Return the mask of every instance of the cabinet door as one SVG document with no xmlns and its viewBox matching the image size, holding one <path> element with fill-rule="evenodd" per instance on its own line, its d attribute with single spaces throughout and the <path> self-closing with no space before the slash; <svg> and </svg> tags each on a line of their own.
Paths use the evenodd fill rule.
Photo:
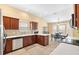
<svg viewBox="0 0 79 59">
<path fill-rule="evenodd" d="M 3 24 L 5 29 L 10 29 L 11 25 L 10 27 L 11 24 L 10 21 L 10 17 L 4 16 L 3 17 Z"/>
<path fill-rule="evenodd" d="M 75 25 L 78 29 L 79 27 L 79 4 L 75 4 Z"/>
<path fill-rule="evenodd" d="M 48 36 L 38 36 L 37 43 L 43 45 L 44 46 L 48 45 L 49 40 L 48 42 Z"/>
<path fill-rule="evenodd" d="M 75 17 L 79 18 L 79 4 L 77 4 L 76 9 L 77 16 Z"/>
<path fill-rule="evenodd" d="M 30 26 L 32 30 L 34 30 L 38 29 L 38 23 L 36 22 L 30 22 Z"/>
<path fill-rule="evenodd" d="M 37 43 L 43 45 L 44 41 L 43 43 L 43 36 L 38 35 L 37 38 Z"/>
<path fill-rule="evenodd" d="M 43 39 L 44 43 L 43 45 L 45 46 L 49 44 L 49 37 L 48 36 L 44 36 L 44 41 Z"/>
<path fill-rule="evenodd" d="M 37 42 L 39 45 L 40 43 L 40 35 L 37 35 L 36 43 Z"/>
<path fill-rule="evenodd" d="M 11 18 L 11 29 L 19 29 L 19 19 L 13 18 Z"/>
<path fill-rule="evenodd" d="M 79 4 L 75 4 L 75 18 L 79 18 Z"/>
<path fill-rule="evenodd" d="M 29 46 L 28 45 L 27 37 L 24 37 L 23 40 L 23 47 Z"/>
<path fill-rule="evenodd" d="M 36 43 L 36 37 L 38 36 L 34 35 L 32 37 L 32 42 L 33 44 Z"/>
<path fill-rule="evenodd" d="M 31 45 L 32 43 L 32 36 L 27 36 L 28 45 Z"/>
<path fill-rule="evenodd" d="M 77 28 L 79 28 L 79 19 L 75 20 L 77 21 Z"/>
<path fill-rule="evenodd" d="M 19 29 L 19 19 L 10 17 L 4 16 L 3 17 L 3 24 L 6 30 L 7 29 Z"/>
<path fill-rule="evenodd" d="M 12 39 L 7 39 L 6 41 L 5 50 L 4 48 L 4 53 L 8 53 L 12 51 Z"/>
<path fill-rule="evenodd" d="M 44 43 L 44 37 L 42 36 L 41 35 L 39 41 L 40 39 L 40 44 L 43 45 Z"/>
<path fill-rule="evenodd" d="M 32 44 L 32 36 L 27 36 L 26 37 L 25 36 L 23 40 L 23 44 L 24 48 L 26 46 L 28 46 Z"/>
</svg>

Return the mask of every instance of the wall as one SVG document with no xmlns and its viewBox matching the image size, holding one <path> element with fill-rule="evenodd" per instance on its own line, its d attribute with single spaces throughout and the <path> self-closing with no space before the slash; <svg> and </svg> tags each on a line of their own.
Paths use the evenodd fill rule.
<svg viewBox="0 0 79 59">
<path fill-rule="evenodd" d="M 30 19 L 28 20 L 31 21 L 38 22 L 38 28 L 40 29 L 45 26 L 47 27 L 47 22 L 44 20 L 38 17 L 31 15 Z"/>
<path fill-rule="evenodd" d="M 16 17 L 17 18 L 24 19 L 28 19 L 29 17 L 28 13 L 23 12 L 17 9 L 11 7 L 7 5 L 0 5 L 0 9 L 1 9 L 4 16 Z"/>
<path fill-rule="evenodd" d="M 52 29 L 53 24 L 52 23 L 48 23 L 48 32 L 51 34 L 53 30 L 53 27 Z"/>
<path fill-rule="evenodd" d="M 32 21 L 38 22 L 38 29 L 43 28 L 41 27 L 47 26 L 47 22 L 45 21 L 41 18 L 33 15 L 28 12 L 23 11 L 12 7 L 8 5 L 6 5 L 0 4 L 0 8 L 2 11 L 3 16 L 8 16 L 18 18 L 21 20 L 25 20 L 29 27 L 29 22 Z"/>
<path fill-rule="evenodd" d="M 75 29 L 73 29 L 73 34 L 74 40 L 79 40 L 79 30 Z"/>
<path fill-rule="evenodd" d="M 52 32 L 53 34 L 54 30 L 53 32 L 53 26 L 58 25 L 56 24 L 65 25 L 65 34 L 67 34 L 67 32 L 70 36 L 74 36 L 71 34 L 73 34 L 72 29 L 70 26 L 69 21 L 65 21 L 61 22 L 53 22 L 47 25 L 51 27 L 47 27 L 51 29 L 52 30 L 49 30 L 50 34 Z M 51 25 L 50 26 L 50 24 L 51 24 Z M 62 27 L 62 29 L 63 29 L 63 28 Z"/>
</svg>

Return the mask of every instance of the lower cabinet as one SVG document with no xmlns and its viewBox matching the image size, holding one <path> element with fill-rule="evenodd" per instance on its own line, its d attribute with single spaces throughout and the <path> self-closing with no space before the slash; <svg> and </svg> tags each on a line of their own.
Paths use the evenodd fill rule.
<svg viewBox="0 0 79 59">
<path fill-rule="evenodd" d="M 48 41 L 48 36 L 44 36 L 38 35 L 37 38 L 37 43 L 44 46 L 48 45 L 49 39 Z"/>
<path fill-rule="evenodd" d="M 6 39 L 6 42 L 4 50 L 4 54 L 7 53 L 11 52 L 12 50 L 12 39 Z"/>
<path fill-rule="evenodd" d="M 38 36 L 34 35 L 32 37 L 32 44 L 35 44 L 36 42 L 37 37 L 36 39 L 36 37 Z"/>
<path fill-rule="evenodd" d="M 4 54 L 5 54 L 18 49 L 23 47 L 27 47 L 28 46 L 36 43 L 44 46 L 48 45 L 49 39 L 48 38 L 50 37 L 46 36 L 38 35 L 33 35 L 31 36 L 26 36 L 22 38 L 14 38 L 16 39 L 12 38 L 6 39 L 6 44 L 4 50 Z"/>
<path fill-rule="evenodd" d="M 45 46 L 49 44 L 49 36 L 44 36 L 43 39 L 43 43 L 44 41 L 43 45 Z"/>
<path fill-rule="evenodd" d="M 23 47 L 24 47 L 28 46 L 32 44 L 32 36 L 25 36 L 23 39 Z"/>
<path fill-rule="evenodd" d="M 12 48 L 13 46 L 12 50 L 15 50 L 23 47 L 23 38 L 15 38 L 17 39 L 13 39 Z"/>
</svg>

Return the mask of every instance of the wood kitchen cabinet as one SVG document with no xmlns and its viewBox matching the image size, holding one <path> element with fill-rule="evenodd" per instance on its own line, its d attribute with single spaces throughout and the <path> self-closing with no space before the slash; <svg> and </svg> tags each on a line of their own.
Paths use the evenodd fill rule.
<svg viewBox="0 0 79 59">
<path fill-rule="evenodd" d="M 11 52 L 12 50 L 12 39 L 6 39 L 6 44 L 4 50 L 4 54 L 7 53 Z"/>
<path fill-rule="evenodd" d="M 44 39 L 44 44 L 43 45 L 45 46 L 49 44 L 49 36 L 45 36 L 43 37 Z"/>
<path fill-rule="evenodd" d="M 79 18 L 79 4 L 75 4 L 75 18 Z"/>
<path fill-rule="evenodd" d="M 35 44 L 36 42 L 37 37 L 38 36 L 34 35 L 32 37 L 32 44 Z"/>
<path fill-rule="evenodd" d="M 25 36 L 23 39 L 23 47 L 24 47 L 28 46 L 32 44 L 32 36 Z"/>
<path fill-rule="evenodd" d="M 37 38 L 37 43 L 43 45 L 44 46 L 48 45 L 48 41 L 49 42 L 48 36 L 44 36 L 38 35 Z"/>
<path fill-rule="evenodd" d="M 11 18 L 11 29 L 19 29 L 19 19 L 13 18 Z"/>
<path fill-rule="evenodd" d="M 10 29 L 11 28 L 11 24 L 10 21 L 11 23 L 10 17 L 4 16 L 3 17 L 3 24 L 5 28 L 6 29 Z"/>
<path fill-rule="evenodd" d="M 75 22 L 74 20 L 75 24 L 75 27 L 79 28 L 79 4 L 75 4 L 75 12 L 74 10 L 75 14 L 74 17 L 75 15 Z"/>
<path fill-rule="evenodd" d="M 36 43 L 41 44 L 42 44 L 41 40 L 42 42 L 41 38 L 41 37 L 42 36 L 38 35 L 36 41 Z"/>
<path fill-rule="evenodd" d="M 34 21 L 30 22 L 30 28 L 33 30 L 37 30 L 38 28 L 38 23 L 36 22 L 32 22 Z"/>
<path fill-rule="evenodd" d="M 23 46 L 25 47 L 30 45 L 33 44 L 37 43 L 44 46 L 48 45 L 49 40 L 48 37 L 48 36 L 35 35 L 33 36 L 28 36 L 24 37 L 23 42 Z"/>
<path fill-rule="evenodd" d="M 48 36 L 38 35 L 31 35 L 29 36 L 25 36 L 21 37 L 11 38 L 6 39 L 6 46 L 5 44 L 4 54 L 14 51 L 15 51 L 24 47 L 27 47 L 28 46 L 36 43 L 44 46 L 48 45 L 49 39 L 48 40 L 49 37 Z"/>
<path fill-rule="evenodd" d="M 19 29 L 19 19 L 11 17 L 5 16 L 3 16 L 3 24 L 5 29 Z"/>
<path fill-rule="evenodd" d="M 79 27 L 79 19 L 76 19 L 77 25 L 76 23 L 78 29 Z"/>
</svg>

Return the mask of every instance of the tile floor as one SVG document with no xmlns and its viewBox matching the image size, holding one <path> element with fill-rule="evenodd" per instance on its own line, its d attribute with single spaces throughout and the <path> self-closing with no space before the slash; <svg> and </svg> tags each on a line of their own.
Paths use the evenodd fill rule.
<svg viewBox="0 0 79 59">
<path fill-rule="evenodd" d="M 6 54 L 7 55 L 48 55 L 60 44 L 56 42 L 52 42 L 52 40 L 49 45 L 45 46 L 40 45 L 38 44 L 34 44 L 32 45 L 19 50 Z"/>
</svg>

